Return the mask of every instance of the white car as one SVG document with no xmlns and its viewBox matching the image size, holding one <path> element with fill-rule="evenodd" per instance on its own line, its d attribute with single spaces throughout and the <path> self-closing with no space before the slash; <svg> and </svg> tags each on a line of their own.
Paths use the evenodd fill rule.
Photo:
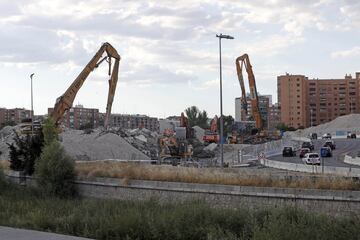
<svg viewBox="0 0 360 240">
<path fill-rule="evenodd" d="M 330 133 L 325 133 L 322 137 L 322 139 L 331 139 L 332 137 Z"/>
<path fill-rule="evenodd" d="M 302 160 L 303 160 L 305 164 L 318 165 L 320 165 L 321 162 L 320 157 L 318 153 L 307 153 Z"/>
</svg>

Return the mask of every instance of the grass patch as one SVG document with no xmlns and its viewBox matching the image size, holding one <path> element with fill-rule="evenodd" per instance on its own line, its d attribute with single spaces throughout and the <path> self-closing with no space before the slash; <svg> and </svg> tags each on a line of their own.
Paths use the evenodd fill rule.
<svg viewBox="0 0 360 240">
<path fill-rule="evenodd" d="M 339 190 L 360 190 L 360 184 L 358 180 L 350 178 L 340 177 L 330 177 L 326 176 L 320 177 L 315 177 L 311 176 L 298 178 L 279 178 L 269 175 L 248 173 L 234 169 L 202 168 L 194 168 L 150 165 L 123 163 L 108 161 L 102 162 L 95 162 L 77 163 L 75 168 L 78 176 L 83 177 L 105 177 L 125 179 L 165 181 L 176 182 L 198 183 L 211 184 L 237 185 L 246 186 L 271 187 L 294 188 L 324 189 Z"/>
<path fill-rule="evenodd" d="M 160 204 L 156 201 L 136 202 L 114 200 L 74 199 L 45 198 L 40 194 L 30 188 L 22 188 L 18 186 L 9 186 L 0 192 L 0 225 L 61 233 L 98 239 L 235 239 L 353 239 L 357 239 L 360 233 L 360 220 L 347 218 L 336 219 L 323 216 L 311 215 L 298 210 L 289 208 L 256 210 L 242 209 L 215 209 L 201 202 L 190 202 L 179 204 L 172 203 Z"/>
</svg>

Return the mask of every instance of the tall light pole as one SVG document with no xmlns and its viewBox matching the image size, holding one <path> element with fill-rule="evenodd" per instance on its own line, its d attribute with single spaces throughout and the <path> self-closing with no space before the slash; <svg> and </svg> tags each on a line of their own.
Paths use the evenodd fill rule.
<svg viewBox="0 0 360 240">
<path fill-rule="evenodd" d="M 221 33 L 219 34 L 217 34 L 216 37 L 219 38 L 219 54 L 220 72 L 220 136 L 221 154 L 221 167 L 224 167 L 223 148 L 223 116 L 222 97 L 222 67 L 221 48 L 221 39 L 233 39 L 235 38 L 229 35 L 224 35 Z"/>
<path fill-rule="evenodd" d="M 34 124 L 33 114 L 34 116 L 33 109 L 33 78 L 34 74 L 33 72 L 30 76 L 31 82 L 31 121 L 32 137 L 34 133 L 33 127 L 34 129 L 33 122 Z"/>
</svg>

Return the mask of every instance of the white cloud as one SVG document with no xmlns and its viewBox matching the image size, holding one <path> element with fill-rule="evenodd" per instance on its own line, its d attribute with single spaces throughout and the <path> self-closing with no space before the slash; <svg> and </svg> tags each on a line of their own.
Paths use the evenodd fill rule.
<svg viewBox="0 0 360 240">
<path fill-rule="evenodd" d="M 360 47 L 358 46 L 356 46 L 348 50 L 344 50 L 332 52 L 331 55 L 332 58 L 337 58 L 342 57 L 340 58 L 353 57 L 360 56 Z"/>
</svg>

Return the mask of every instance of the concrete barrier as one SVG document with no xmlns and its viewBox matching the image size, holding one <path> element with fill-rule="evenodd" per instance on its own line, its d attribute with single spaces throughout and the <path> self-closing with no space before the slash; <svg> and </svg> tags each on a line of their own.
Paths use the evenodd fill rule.
<svg viewBox="0 0 360 240">
<path fill-rule="evenodd" d="M 74 181 L 78 188 L 81 196 L 86 197 L 94 198 L 117 199 L 129 201 L 142 201 L 155 200 L 160 203 L 173 202 L 197 201 L 199 200 L 205 202 L 213 207 L 238 208 L 256 209 L 270 207 L 290 207 L 299 208 L 314 214 L 314 212 L 334 216 L 355 216 L 360 217 L 360 191 L 323 190 L 317 189 L 279 188 L 229 185 L 207 184 L 176 182 L 150 181 L 142 180 L 132 180 L 122 181 L 121 179 L 109 178 L 93 178 Z M 36 186 L 36 179 L 27 175 L 25 185 Z M 19 183 L 17 174 L 6 174 L 10 181 Z"/>
<path fill-rule="evenodd" d="M 360 157 L 354 157 L 347 155 L 345 155 L 344 160 L 344 162 L 349 164 L 356 165 L 360 166 Z"/>
<path fill-rule="evenodd" d="M 280 169 L 293 171 L 300 172 L 312 173 L 321 174 L 328 174 L 349 177 L 360 177 L 360 168 L 343 167 L 321 166 L 317 166 L 294 163 L 284 162 L 274 160 L 266 159 L 261 159 L 260 162 L 263 165 L 268 167 Z"/>
</svg>

